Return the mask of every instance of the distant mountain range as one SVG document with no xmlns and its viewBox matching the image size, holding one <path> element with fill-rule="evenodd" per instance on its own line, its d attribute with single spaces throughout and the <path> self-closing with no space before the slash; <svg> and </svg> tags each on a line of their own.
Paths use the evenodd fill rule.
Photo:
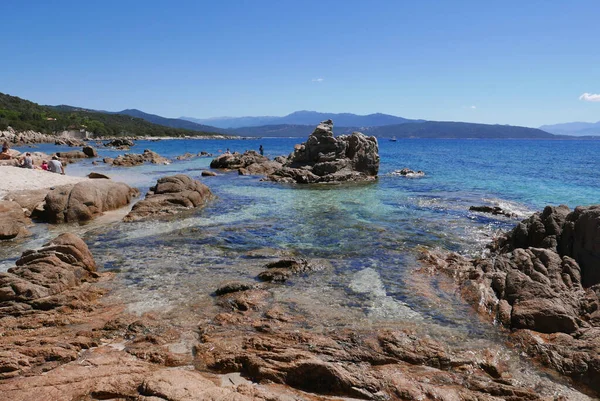
<svg viewBox="0 0 600 401">
<path fill-rule="evenodd" d="M 85 129 L 97 135 L 112 135 L 187 136 L 223 134 L 244 136 L 295 137 L 307 137 L 319 122 L 330 118 L 335 122 L 335 134 L 347 134 L 357 131 L 383 138 L 484 138 L 507 139 L 574 139 L 571 135 L 590 136 L 594 139 L 600 139 L 600 123 L 572 123 L 544 126 L 539 129 L 506 125 L 496 125 L 455 122 L 416 120 L 378 113 L 363 116 L 349 113 L 323 113 L 311 111 L 298 111 L 283 117 L 252 117 L 201 119 L 167 118 L 133 109 L 112 112 L 65 105 L 53 106 L 42 106 L 20 98 L 0 93 L 0 130 L 10 126 L 18 130 L 34 129 L 44 132 L 56 132 L 68 129 Z M 211 121 L 210 126 L 201 123 Z M 222 128 L 228 126 L 234 128 Z"/>
<path fill-rule="evenodd" d="M 249 117 L 224 117 L 204 119 L 200 119 L 189 117 L 181 117 L 181 119 L 191 121 L 200 124 L 207 124 L 211 126 L 222 128 L 230 128 L 255 127 L 271 125 L 277 125 L 279 126 L 287 124 L 294 125 L 316 125 L 325 120 L 330 119 L 334 121 L 336 125 L 346 127 L 369 127 L 391 125 L 418 122 L 422 122 L 426 120 L 413 120 L 386 114 L 378 113 L 366 115 L 359 115 L 348 113 L 325 113 L 304 110 L 302 111 L 297 111 L 282 117 L 267 116 Z"/>
<path fill-rule="evenodd" d="M 557 135 L 587 136 L 600 136 L 600 121 L 595 123 L 579 122 L 575 122 L 541 126 L 540 129 Z"/>
<path fill-rule="evenodd" d="M 355 131 L 359 131 L 367 135 L 372 135 L 377 137 L 416 138 L 440 138 L 509 139 L 554 139 L 561 138 L 554 135 L 538 129 L 518 126 L 478 124 L 473 123 L 425 121 L 416 123 L 412 122 L 392 125 L 365 127 L 342 127 L 334 126 L 335 135 L 349 134 Z M 271 125 L 256 127 L 244 127 L 233 130 L 235 134 L 246 136 L 293 137 L 305 137 L 314 131 L 315 125 L 294 125 L 285 124 L 281 125 Z"/>
</svg>

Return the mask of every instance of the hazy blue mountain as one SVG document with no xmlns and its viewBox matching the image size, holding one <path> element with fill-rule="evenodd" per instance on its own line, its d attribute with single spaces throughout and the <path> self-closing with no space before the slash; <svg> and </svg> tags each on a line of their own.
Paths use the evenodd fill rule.
<svg viewBox="0 0 600 401">
<path fill-rule="evenodd" d="M 554 134 L 561 135 L 586 136 L 600 136 L 600 121 L 595 123 L 579 122 L 564 123 L 551 125 L 544 125 L 539 128 L 543 130 Z"/>
<path fill-rule="evenodd" d="M 218 117 L 203 119 L 182 116 L 181 119 L 201 124 L 206 124 L 224 129 L 231 128 L 250 127 L 257 126 L 272 125 L 278 124 L 278 119 L 282 117 L 266 116 L 258 116 L 254 117 L 250 116 L 244 117 Z"/>
<path fill-rule="evenodd" d="M 530 139 L 557 139 L 557 136 L 538 129 L 518 126 L 477 124 L 460 122 L 443 122 L 427 121 L 416 123 L 408 123 L 384 126 L 362 127 L 341 127 L 336 124 L 334 128 L 335 135 L 348 134 L 354 131 L 360 131 L 367 135 L 372 135 L 382 138 L 481 138 L 507 139 L 511 138 Z M 252 136 L 289 137 L 306 137 L 313 132 L 315 125 L 270 125 L 258 127 L 244 127 L 233 130 L 237 135 Z"/>
<path fill-rule="evenodd" d="M 350 113 L 325 113 L 303 110 L 305 111 L 297 111 L 282 117 L 265 116 L 253 117 L 227 117 L 204 119 L 197 119 L 189 117 L 182 117 L 180 118 L 202 124 L 207 124 L 222 128 L 230 128 L 253 127 L 272 125 L 281 125 L 285 124 L 294 125 L 316 125 L 322 121 L 332 119 L 338 126 L 355 127 L 363 127 L 399 124 L 411 122 L 420 122 L 424 120 L 413 120 L 386 114 L 378 113 L 367 115 L 358 115 Z"/>
</svg>

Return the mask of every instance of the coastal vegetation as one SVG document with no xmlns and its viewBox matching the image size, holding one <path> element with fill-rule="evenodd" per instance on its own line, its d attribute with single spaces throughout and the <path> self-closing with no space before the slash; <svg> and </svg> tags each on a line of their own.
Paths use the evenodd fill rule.
<svg viewBox="0 0 600 401">
<path fill-rule="evenodd" d="M 165 136 L 174 137 L 197 136 L 210 136 L 219 134 L 215 132 L 199 131 L 193 131 L 186 129 L 168 127 L 151 123 L 143 119 L 126 115 L 103 113 L 97 111 L 67 106 L 45 106 L 0 92 L 0 131 L 11 127 L 17 131 L 25 131 L 30 130 L 50 134 L 72 130 L 84 130 L 91 133 L 95 136 L 147 136 L 158 137 Z"/>
</svg>

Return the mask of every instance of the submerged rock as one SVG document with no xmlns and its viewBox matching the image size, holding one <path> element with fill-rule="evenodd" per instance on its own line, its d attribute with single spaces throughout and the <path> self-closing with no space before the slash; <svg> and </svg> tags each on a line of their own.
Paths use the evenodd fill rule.
<svg viewBox="0 0 600 401">
<path fill-rule="evenodd" d="M 288 259 L 283 259 L 269 263 L 264 266 L 267 269 L 259 274 L 258 278 L 263 281 L 278 282 L 285 282 L 292 276 L 321 270 L 325 267 L 320 264 L 300 258 L 290 258 Z"/>
<path fill-rule="evenodd" d="M 319 124 L 304 144 L 296 145 L 294 152 L 289 156 L 282 167 L 269 175 L 268 179 L 272 181 L 294 183 L 314 183 L 352 181 L 371 181 L 377 178 L 379 166 L 378 144 L 376 137 L 368 137 L 356 131 L 352 135 L 333 136 L 333 123 L 330 119 Z"/>
<path fill-rule="evenodd" d="M 156 217 L 176 214 L 186 210 L 202 206 L 213 197 L 212 193 L 206 185 L 183 174 L 160 178 L 155 186 L 151 187 L 144 200 L 137 202 L 133 207 L 131 211 L 124 219 L 126 221 L 133 221 L 152 217 Z"/>
<path fill-rule="evenodd" d="M 68 185 L 57 187 L 46 194 L 43 216 L 48 222 L 55 223 L 84 222 L 93 219 L 106 211 L 117 209 L 129 204 L 133 198 L 139 195 L 139 190 L 130 187 L 126 184 L 109 180 L 92 180 L 88 181 L 83 181 L 73 185 Z"/>
</svg>

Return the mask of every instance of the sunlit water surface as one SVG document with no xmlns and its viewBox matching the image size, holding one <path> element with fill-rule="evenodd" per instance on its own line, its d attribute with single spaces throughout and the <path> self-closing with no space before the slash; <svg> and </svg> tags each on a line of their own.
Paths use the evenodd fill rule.
<svg viewBox="0 0 600 401">
<path fill-rule="evenodd" d="M 119 221 L 126 211 L 113 212 L 86 226 L 33 227 L 33 240 L 0 247 L 0 270 L 10 267 L 23 249 L 39 245 L 63 230 L 83 234 L 101 269 L 117 272 L 113 294 L 127 303 L 133 312 L 188 308 L 204 314 L 214 309 L 212 293 L 221 283 L 232 280 L 254 280 L 266 261 L 255 254 L 288 254 L 325 261 L 329 267 L 321 272 L 293 278 L 276 292 L 279 301 L 293 305 L 295 309 L 315 318 L 312 328 L 359 327 L 382 324 L 409 324 L 456 347 L 486 347 L 503 341 L 495 327 L 481 322 L 471 309 L 454 294 L 439 290 L 435 299 L 425 295 L 416 258 L 421 247 L 445 249 L 476 256 L 497 233 L 511 228 L 516 222 L 548 204 L 587 205 L 600 202 L 600 158 L 600 141 L 454 140 L 399 140 L 395 142 L 380 140 L 381 169 L 376 183 L 312 186 L 286 185 L 260 181 L 258 177 L 240 176 L 235 172 L 200 179 L 201 170 L 208 169 L 211 158 L 197 158 L 164 166 L 150 165 L 128 168 L 93 166 L 87 161 L 67 167 L 70 175 L 84 175 L 93 169 L 146 191 L 159 177 L 182 172 L 205 182 L 218 197 L 205 208 L 170 220 L 123 223 Z M 171 140 L 138 142 L 131 152 L 139 153 L 149 148 L 169 158 L 188 152 L 242 151 L 263 145 L 267 156 L 287 155 L 301 139 L 264 139 L 256 140 Z M 469 205 L 498 205 L 520 217 L 512 219 L 469 212 Z M 404 167 L 425 171 L 426 177 L 411 179 L 389 174 Z M 426 285 L 443 288 L 445 278 L 434 278 Z M 116 156 L 120 152 L 100 148 L 101 156 Z M 57 149 L 52 145 L 41 145 L 36 150 L 51 152 Z"/>
</svg>

